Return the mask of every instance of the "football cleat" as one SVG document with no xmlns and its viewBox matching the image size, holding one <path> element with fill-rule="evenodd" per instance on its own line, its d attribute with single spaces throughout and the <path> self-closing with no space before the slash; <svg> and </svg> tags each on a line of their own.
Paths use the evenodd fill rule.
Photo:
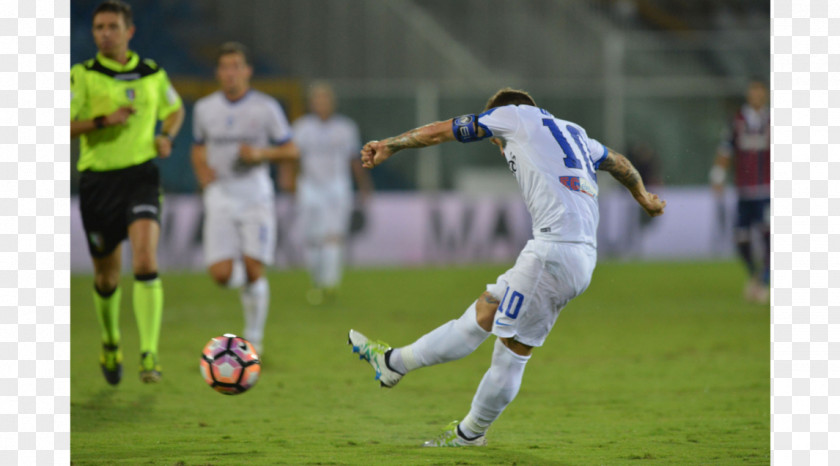
<svg viewBox="0 0 840 466">
<path fill-rule="evenodd" d="M 375 379 L 379 381 L 382 387 L 391 388 L 395 386 L 404 375 L 397 372 L 388 367 L 386 361 L 386 354 L 392 349 L 386 343 L 378 341 L 372 341 L 362 334 L 356 331 L 351 329 L 348 335 L 348 342 L 352 347 L 353 352 L 359 354 L 359 358 L 365 360 L 374 368 L 376 375 Z"/>
<path fill-rule="evenodd" d="M 119 345 L 114 345 L 103 343 L 102 350 L 100 354 L 100 364 L 103 375 L 108 383 L 112 385 L 117 385 L 121 381 L 122 373 L 122 354 L 119 348 Z"/>
<path fill-rule="evenodd" d="M 143 352 L 141 356 L 139 376 L 141 381 L 145 383 L 158 383 L 162 377 L 161 367 L 159 363 L 156 354 L 149 352 Z"/>
<path fill-rule="evenodd" d="M 456 420 L 450 423 L 439 436 L 434 439 L 427 441 L 422 445 L 425 447 L 452 447 L 475 446 L 487 446 L 486 437 L 483 435 L 471 440 L 467 439 L 460 434 L 458 427 L 460 421 Z"/>
</svg>

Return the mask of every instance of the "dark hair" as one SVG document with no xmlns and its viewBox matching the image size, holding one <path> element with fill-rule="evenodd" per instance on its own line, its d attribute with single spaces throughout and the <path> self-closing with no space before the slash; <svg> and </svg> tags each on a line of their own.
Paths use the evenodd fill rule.
<svg viewBox="0 0 840 466">
<path fill-rule="evenodd" d="M 106 0 L 97 6 L 93 13 L 94 19 L 99 13 L 108 12 L 116 13 L 122 15 L 125 24 L 127 28 L 133 26 L 133 16 L 131 6 L 120 0 Z"/>
<path fill-rule="evenodd" d="M 246 64 L 250 66 L 251 62 L 249 49 L 244 45 L 238 42 L 226 42 L 221 45 L 218 52 L 217 59 L 217 64 L 221 57 L 231 54 L 238 54 L 242 55 Z"/>
<path fill-rule="evenodd" d="M 496 92 L 487 102 L 484 111 L 497 107 L 509 105 L 525 105 L 536 106 L 536 104 L 532 97 L 524 90 L 518 90 L 508 87 L 506 87 Z"/>
</svg>

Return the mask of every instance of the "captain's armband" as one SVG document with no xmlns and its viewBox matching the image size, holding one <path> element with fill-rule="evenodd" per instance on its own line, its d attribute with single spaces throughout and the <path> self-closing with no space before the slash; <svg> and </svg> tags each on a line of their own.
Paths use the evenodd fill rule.
<svg viewBox="0 0 840 466">
<path fill-rule="evenodd" d="M 470 114 L 457 117 L 452 119 L 452 130 L 455 137 L 458 141 L 464 143 L 478 141 L 485 138 L 483 137 L 479 137 L 477 133 L 477 118 L 475 114 Z"/>
</svg>

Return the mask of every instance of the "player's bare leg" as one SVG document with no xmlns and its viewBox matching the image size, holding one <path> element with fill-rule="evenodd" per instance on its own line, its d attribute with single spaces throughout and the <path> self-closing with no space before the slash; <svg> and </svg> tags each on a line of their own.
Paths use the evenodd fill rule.
<svg viewBox="0 0 840 466">
<path fill-rule="evenodd" d="M 102 346 L 100 354 L 100 365 L 107 382 L 115 386 L 120 382 L 122 374 L 122 353 L 119 347 L 120 343 L 119 318 L 121 298 L 121 292 L 119 285 L 121 262 L 121 247 L 119 245 L 107 256 L 100 258 L 93 257 L 94 273 L 94 292 L 93 296 L 95 309 L 101 332 Z"/>
<path fill-rule="evenodd" d="M 243 261 L 245 266 L 245 270 L 248 283 L 252 283 L 258 280 L 264 276 L 264 267 L 263 263 L 259 260 L 248 256 L 243 256 Z"/>
<path fill-rule="evenodd" d="M 158 346 L 163 305 L 163 291 L 161 281 L 158 275 L 157 252 L 160 228 L 156 220 L 145 218 L 134 220 L 129 226 L 128 235 L 132 250 L 132 265 L 135 279 L 133 305 L 139 333 L 141 354 L 140 371 L 140 377 L 143 382 L 152 383 L 159 381 L 161 376 L 161 371 L 158 354 Z"/>
<path fill-rule="evenodd" d="M 228 259 L 210 265 L 207 270 L 214 282 L 221 286 L 227 286 L 232 274 L 233 265 L 234 261 L 232 259 Z"/>
<path fill-rule="evenodd" d="M 121 245 L 117 245 L 117 247 L 107 256 L 100 258 L 92 257 L 94 268 L 94 284 L 97 290 L 104 293 L 109 293 L 116 289 L 119 285 L 121 262 L 121 254 L 122 250 Z"/>
<path fill-rule="evenodd" d="M 245 320 L 244 337 L 253 344 L 258 354 L 262 354 L 264 330 L 268 312 L 270 296 L 270 291 L 268 282 L 264 275 L 264 265 L 260 260 L 247 256 L 243 256 L 243 261 L 247 282 L 242 288 L 240 294 Z"/>
<path fill-rule="evenodd" d="M 493 320 L 499 305 L 499 301 L 491 294 L 485 291 L 476 301 L 476 321 L 481 328 L 487 332 L 492 331 Z"/>
<path fill-rule="evenodd" d="M 513 338 L 500 338 L 503 344 L 509 349 L 516 354 L 522 356 L 528 356 L 532 355 L 533 347 L 529 346 L 517 341 Z"/>
<path fill-rule="evenodd" d="M 241 260 L 227 259 L 211 264 L 208 268 L 208 272 L 214 281 L 221 286 L 229 288 L 239 288 L 245 284 L 246 280 L 246 276 L 244 264 Z"/>
</svg>

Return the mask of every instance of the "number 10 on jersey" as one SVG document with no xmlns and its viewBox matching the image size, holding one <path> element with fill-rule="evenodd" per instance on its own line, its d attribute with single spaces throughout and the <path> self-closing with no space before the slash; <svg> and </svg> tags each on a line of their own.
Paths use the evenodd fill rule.
<svg viewBox="0 0 840 466">
<path fill-rule="evenodd" d="M 513 290 L 508 286 L 498 308 L 498 312 L 503 312 L 504 315 L 512 319 L 516 319 L 522 306 L 524 300 L 524 296 L 520 292 Z"/>
<path fill-rule="evenodd" d="M 567 168 L 576 169 L 583 169 L 582 165 L 574 151 L 561 130 L 553 119 L 546 118 L 542 120 L 545 127 L 547 127 L 562 150 L 564 154 L 564 163 Z M 585 161 L 587 170 L 590 175 L 595 179 L 595 174 L 589 158 L 587 149 L 585 147 L 582 134 L 573 126 L 567 124 L 566 128 L 571 135 Z"/>
</svg>

